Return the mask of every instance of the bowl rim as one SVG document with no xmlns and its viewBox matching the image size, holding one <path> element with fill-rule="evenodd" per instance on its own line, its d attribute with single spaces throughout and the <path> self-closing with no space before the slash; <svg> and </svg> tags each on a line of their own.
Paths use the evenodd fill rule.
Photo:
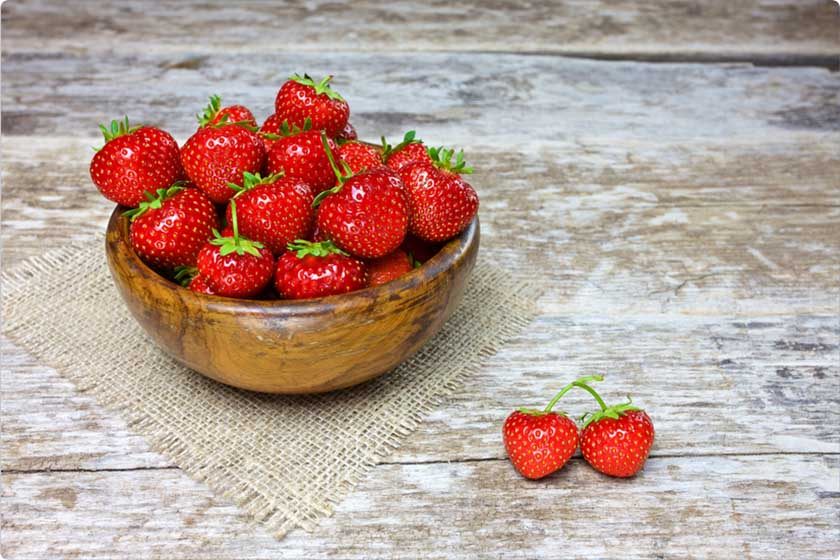
<svg viewBox="0 0 840 560">
<path fill-rule="evenodd" d="M 131 265 L 142 273 L 143 280 L 170 289 L 175 289 L 179 296 L 189 302 L 202 303 L 206 308 L 219 312 L 245 313 L 252 311 L 280 310 L 289 315 L 306 315 L 323 313 L 325 305 L 345 309 L 368 307 L 374 302 L 408 290 L 414 289 L 444 273 L 464 260 L 478 241 L 480 226 L 477 214 L 464 230 L 457 236 L 444 243 L 435 255 L 419 267 L 390 282 L 342 294 L 306 299 L 245 299 L 197 293 L 170 280 L 146 264 L 134 250 L 129 241 L 129 221 L 122 216 L 129 208 L 116 205 L 107 224 L 106 253 L 117 254 L 116 245 L 122 245 Z"/>
</svg>

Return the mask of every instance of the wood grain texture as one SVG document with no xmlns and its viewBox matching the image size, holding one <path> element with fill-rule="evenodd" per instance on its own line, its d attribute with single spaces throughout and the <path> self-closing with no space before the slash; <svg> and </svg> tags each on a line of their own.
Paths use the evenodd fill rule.
<svg viewBox="0 0 840 560">
<path fill-rule="evenodd" d="M 512 556 L 769 558 L 837 556 L 840 464 L 840 344 L 840 178 L 840 75 L 818 68 L 758 68 L 741 64 L 656 64 L 575 60 L 545 53 L 668 61 L 746 60 L 762 63 L 836 66 L 840 36 L 833 2 L 656 3 L 624 6 L 583 0 L 561 4 L 459 4 L 470 17 L 435 3 L 355 3 L 351 14 L 337 4 L 212 4 L 199 11 L 178 3 L 138 4 L 74 4 L 73 10 L 43 3 L 9 2 L 3 5 L 3 267 L 11 266 L 42 249 L 103 231 L 112 207 L 91 186 L 86 172 L 96 123 L 123 114 L 167 127 L 182 141 L 194 130 L 193 117 L 211 92 L 250 106 L 261 119 L 269 113 L 276 88 L 289 72 L 332 73 L 353 108 L 352 118 L 365 139 L 415 128 L 429 142 L 462 145 L 478 171 L 472 179 L 482 198 L 482 247 L 518 273 L 543 275 L 550 288 L 539 302 L 544 314 L 436 412 L 311 535 L 296 532 L 280 543 L 154 452 L 121 421 L 6 341 L 2 346 L 3 556 L 9 558 L 201 557 L 206 558 L 383 558 Z M 560 474 L 536 485 L 517 478 L 503 455 L 498 426 L 512 407 L 543 402 L 565 379 L 593 371 L 607 374 L 606 393 L 615 400 L 628 392 L 652 412 L 658 437 L 644 475 L 630 482 L 607 482 L 576 459 Z M 305 24 L 275 32 L 284 17 L 302 17 Z M 574 395 L 564 407 L 582 413 L 587 400 Z M 336 31 L 338 15 L 354 29 Z"/>
<path fill-rule="evenodd" d="M 221 502 L 177 470 L 94 473 L 43 473 L 27 475 L 4 474 L 3 552 L 7 558 L 144 558 L 199 557 L 203 559 L 240 558 L 442 558 L 465 557 L 550 558 L 562 557 L 611 558 L 689 557 L 726 559 L 803 557 L 827 560 L 836 556 L 836 518 L 840 510 L 840 488 L 836 474 L 840 464 L 838 457 L 776 456 L 755 457 L 665 458 L 650 462 L 643 475 L 630 481 L 608 480 L 575 458 L 561 473 L 536 484 L 516 477 L 507 461 L 380 466 L 312 536 L 296 530 L 280 543 L 258 527 L 251 527 L 232 505 Z M 102 517 L 103 502 L 111 505 L 106 519 Z"/>
<path fill-rule="evenodd" d="M 747 0 L 725 3 L 694 3 L 672 0 L 639 3 L 590 0 L 523 2 L 508 0 L 452 2 L 397 1 L 393 2 L 354 1 L 352 5 L 338 2 L 252 2 L 194 4 L 174 1 L 148 3 L 126 1 L 102 3 L 83 0 L 69 10 L 54 2 L 7 2 L 3 8 L 3 51 L 116 51 L 134 53 L 140 50 L 171 53 L 197 50 L 208 53 L 230 52 L 325 51 L 475 51 L 537 53 L 658 60 L 747 60 L 771 63 L 839 64 L 840 38 L 837 29 L 840 14 L 836 5 L 828 1 L 781 2 L 770 0 Z"/>
</svg>

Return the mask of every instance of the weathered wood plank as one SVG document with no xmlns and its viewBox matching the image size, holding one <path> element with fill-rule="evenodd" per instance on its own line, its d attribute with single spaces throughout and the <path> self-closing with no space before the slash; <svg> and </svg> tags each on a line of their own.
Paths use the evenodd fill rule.
<svg viewBox="0 0 840 560">
<path fill-rule="evenodd" d="M 575 458 L 560 474 L 536 483 L 519 478 L 506 461 L 409 465 L 381 465 L 312 535 L 296 531 L 278 543 L 260 527 L 251 526 L 234 508 L 176 470 L 96 473 L 4 474 L 3 555 L 8 559 L 79 558 L 329 558 L 451 558 L 499 556 L 518 558 L 588 557 L 609 558 L 691 557 L 696 558 L 835 558 L 838 551 L 836 518 L 840 510 L 840 487 L 836 476 L 840 457 L 763 456 L 692 459 L 666 458 L 650 462 L 642 475 L 628 482 L 606 479 Z"/>
<path fill-rule="evenodd" d="M 604 316 L 571 308 L 568 313 L 546 315 L 533 324 L 527 335 L 513 341 L 443 407 L 433 413 L 387 462 L 453 461 L 504 458 L 499 429 L 506 415 L 517 406 L 538 406 L 545 403 L 560 385 L 579 375 L 595 372 L 607 373 L 606 390 L 614 401 L 629 393 L 653 415 L 658 433 L 652 456 L 732 454 L 840 452 L 840 435 L 835 428 L 840 420 L 840 397 L 829 390 L 840 382 L 837 317 L 751 317 L 747 319 L 712 317 L 691 318 L 670 314 L 614 319 L 607 308 Z M 169 461 L 149 452 L 148 446 L 112 414 L 105 413 L 87 397 L 79 395 L 53 371 L 32 365 L 28 357 L 7 344 L 5 354 L 3 425 L 3 470 L 138 468 L 173 466 Z M 594 406 L 588 396 L 572 394 L 563 402 L 563 409 L 578 415 Z"/>
<path fill-rule="evenodd" d="M 245 103 L 261 120 L 270 114 L 278 87 L 294 71 L 306 70 L 314 75 L 336 74 L 335 84 L 351 104 L 351 118 L 363 136 L 378 138 L 380 134 L 399 134 L 413 127 L 432 141 L 473 145 L 478 143 L 531 150 L 548 141 L 611 143 L 615 150 L 626 142 L 670 144 L 691 151 L 702 140 L 771 142 L 811 132 L 827 134 L 822 142 L 835 144 L 840 124 L 840 75 L 821 68 L 757 68 L 747 65 L 699 65 L 593 61 L 544 56 L 432 53 L 415 54 L 303 53 L 254 54 L 246 62 L 240 54 L 220 53 L 208 58 L 134 50 L 130 53 L 103 56 L 99 53 L 4 53 L 2 93 L 4 134 L 84 137 L 98 134 L 97 123 L 124 115 L 160 125 L 183 138 L 195 131 L 195 116 L 214 92 L 228 102 Z"/>
<path fill-rule="evenodd" d="M 662 0 L 644 4 L 583 0 L 524 3 L 507 0 L 489 2 L 399 1 L 384 3 L 357 1 L 350 4 L 315 2 L 250 2 L 197 4 L 192 2 L 105 2 L 76 1 L 71 9 L 49 2 L 8 2 L 3 7 L 3 51 L 71 50 L 135 52 L 140 49 L 167 52 L 199 50 L 209 53 L 235 51 L 245 53 L 297 50 L 319 51 L 493 51 L 661 59 L 716 60 L 755 60 L 772 63 L 806 62 L 836 65 L 840 49 L 838 8 L 829 1 L 809 0 L 805 2 L 760 0 L 734 2 L 688 3 L 675 0 Z"/>
</svg>

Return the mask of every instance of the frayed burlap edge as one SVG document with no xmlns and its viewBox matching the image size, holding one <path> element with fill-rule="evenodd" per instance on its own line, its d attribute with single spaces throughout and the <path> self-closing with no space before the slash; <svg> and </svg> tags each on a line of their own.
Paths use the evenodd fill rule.
<svg viewBox="0 0 840 560">
<path fill-rule="evenodd" d="M 104 262 L 104 239 L 99 235 L 96 240 L 80 242 L 33 257 L 0 275 L 0 296 L 3 300 L 3 328 L 6 336 L 41 362 L 55 369 L 74 383 L 79 390 L 94 397 L 103 407 L 121 414 L 129 426 L 147 440 L 151 448 L 167 457 L 194 479 L 204 482 L 214 491 L 230 499 L 257 521 L 265 524 L 279 538 L 298 526 L 308 531 L 313 530 L 321 517 L 331 515 L 334 509 L 370 470 L 393 451 L 422 421 L 424 417 L 435 409 L 481 367 L 483 362 L 497 352 L 505 341 L 515 336 L 525 328 L 537 314 L 535 301 L 543 290 L 542 286 L 528 280 L 511 278 L 508 273 L 480 259 L 471 277 L 468 292 L 477 283 L 494 288 L 496 294 L 509 294 L 505 301 L 491 302 L 505 307 L 505 319 L 493 337 L 480 348 L 477 360 L 452 365 L 452 370 L 424 402 L 408 411 L 391 428 L 390 434 L 380 441 L 376 448 L 363 450 L 364 458 L 341 474 L 341 480 L 320 498 L 319 503 L 307 502 L 303 508 L 288 508 L 257 491 L 247 478 L 241 478 L 234 472 L 216 465 L 180 435 L 136 405 L 131 395 L 101 383 L 64 348 L 58 348 L 49 340 L 38 340 L 38 325 L 32 320 L 8 320 L 17 313 L 26 313 L 15 305 L 29 287 L 67 267 L 78 263 L 80 269 L 90 273 L 79 256 L 91 251 L 92 242 L 98 244 L 100 271 L 108 272 Z M 294 492 L 278 492 L 293 500 L 299 499 Z M 114 305 L 123 305 L 115 293 Z"/>
</svg>

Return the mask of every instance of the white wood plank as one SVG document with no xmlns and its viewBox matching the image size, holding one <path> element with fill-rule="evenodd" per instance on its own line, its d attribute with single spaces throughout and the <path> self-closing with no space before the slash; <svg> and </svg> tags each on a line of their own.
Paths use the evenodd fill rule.
<svg viewBox="0 0 840 560">
<path fill-rule="evenodd" d="M 695 558 L 834 558 L 838 552 L 836 519 L 840 509 L 837 457 L 778 456 L 651 459 L 642 475 L 632 480 L 607 480 L 576 458 L 559 474 L 537 483 L 520 479 L 506 461 L 380 466 L 312 535 L 297 531 L 278 543 L 260 527 L 251 526 L 232 506 L 175 470 L 4 475 L 3 555 L 8 559 L 79 558 L 304 558 L 474 558 L 478 557 L 539 558 L 579 557 L 610 558 L 690 557 Z"/>
<path fill-rule="evenodd" d="M 140 50 L 170 53 L 184 51 L 257 53 L 288 50 L 390 52 L 419 50 L 545 52 L 587 56 L 701 60 L 720 59 L 755 60 L 773 63 L 808 62 L 837 64 L 840 42 L 836 29 L 840 18 L 837 7 L 827 0 L 789 1 L 767 0 L 691 3 L 669 0 L 641 3 L 619 3 L 596 0 L 533 2 L 467 0 L 460 2 L 399 0 L 390 2 L 355 1 L 351 4 L 319 1 L 207 3 L 169 1 L 157 2 L 122 1 L 103 3 L 84 0 L 73 3 L 72 9 L 50 2 L 9 2 L 3 8 L 4 48 L 13 51 L 74 50 L 135 53 Z"/>
</svg>

